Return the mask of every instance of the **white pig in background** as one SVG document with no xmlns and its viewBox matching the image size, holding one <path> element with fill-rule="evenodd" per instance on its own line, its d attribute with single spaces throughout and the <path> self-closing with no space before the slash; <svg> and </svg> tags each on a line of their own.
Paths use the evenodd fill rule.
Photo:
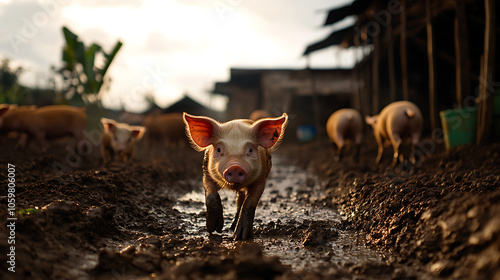
<svg viewBox="0 0 500 280">
<path fill-rule="evenodd" d="M 361 144 L 363 137 L 363 122 L 361 114 L 356 109 L 345 108 L 347 109 L 341 109 L 333 113 L 329 118 L 326 125 L 326 128 L 330 141 L 334 143 L 337 147 L 337 152 L 335 156 L 335 160 L 341 160 L 345 149 L 346 141 L 351 141 L 355 147 L 355 152 L 354 157 L 358 160 L 360 151 Z"/>
<path fill-rule="evenodd" d="M 376 160 L 377 165 L 379 164 L 382 156 L 385 141 L 390 141 L 393 147 L 394 152 L 392 165 L 395 166 L 399 159 L 399 149 L 403 139 L 407 138 L 411 138 L 412 148 L 410 158 L 411 163 L 415 163 L 415 148 L 419 141 L 423 128 L 423 117 L 419 108 L 413 103 L 406 101 L 398 101 L 388 105 L 379 113 L 381 114 L 372 117 L 368 116 L 365 117 L 366 122 L 373 127 L 374 134 L 378 145 L 378 154 Z"/>
<path fill-rule="evenodd" d="M 124 162 L 127 162 L 133 155 L 135 147 L 135 142 L 142 138 L 146 129 L 141 126 L 133 126 L 123 123 L 119 123 L 111 119 L 101 118 L 101 123 L 103 124 L 104 130 L 102 135 L 101 152 L 103 160 L 103 164 L 107 164 L 114 159 L 115 155 L 118 154 Z"/>
<path fill-rule="evenodd" d="M 218 191 L 223 188 L 234 190 L 237 194 L 236 200 L 237 211 L 230 229 L 234 231 L 234 240 L 246 240 L 252 238 L 254 216 L 257 205 L 265 187 L 266 181 L 271 169 L 271 150 L 277 146 L 284 134 L 288 119 L 286 113 L 278 118 L 265 118 L 254 122 L 250 120 L 234 120 L 222 124 L 208 117 L 194 116 L 184 113 L 184 120 L 188 137 L 196 151 L 206 151 L 203 163 L 203 185 L 205 190 L 207 213 L 206 225 L 208 232 L 222 232 L 223 224 L 223 213 L 221 201 Z"/>
</svg>

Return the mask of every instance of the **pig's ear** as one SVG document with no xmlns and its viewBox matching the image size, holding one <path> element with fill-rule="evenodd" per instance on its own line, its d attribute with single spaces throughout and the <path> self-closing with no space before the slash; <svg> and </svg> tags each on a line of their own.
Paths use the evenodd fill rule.
<svg viewBox="0 0 500 280">
<path fill-rule="evenodd" d="M 132 137 L 137 138 L 137 140 L 141 139 L 146 131 L 146 128 L 141 126 L 134 126 L 129 129 L 131 129 Z"/>
<path fill-rule="evenodd" d="M 4 106 L 6 107 L 0 107 L 0 117 L 8 111 L 9 111 L 10 107 L 8 106 Z"/>
<path fill-rule="evenodd" d="M 116 121 L 110 119 L 102 118 L 101 117 L 101 122 L 103 125 L 105 131 L 108 132 L 114 132 L 116 128 Z"/>
<path fill-rule="evenodd" d="M 277 118 L 267 118 L 259 120 L 252 125 L 252 128 L 255 135 L 257 135 L 259 145 L 267 149 L 272 148 L 282 139 L 288 121 L 288 117 L 285 112 L 281 117 Z"/>
<path fill-rule="evenodd" d="M 185 124 L 187 136 L 195 149 L 199 151 L 203 150 L 210 145 L 213 144 L 212 137 L 217 131 L 220 125 L 214 120 L 210 118 L 206 117 L 199 116 L 195 116 L 184 113 L 183 118 Z"/>
</svg>

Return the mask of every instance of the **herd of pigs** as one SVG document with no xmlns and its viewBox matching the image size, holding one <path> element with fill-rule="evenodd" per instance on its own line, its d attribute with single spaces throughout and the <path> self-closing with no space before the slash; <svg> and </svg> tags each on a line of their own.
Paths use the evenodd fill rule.
<svg viewBox="0 0 500 280">
<path fill-rule="evenodd" d="M 133 156 L 135 143 L 145 135 L 145 141 L 159 141 L 180 145 L 188 139 L 194 149 L 205 152 L 203 163 L 203 185 L 205 189 L 207 216 L 206 225 L 209 232 L 221 232 L 223 225 L 223 209 L 218 191 L 224 188 L 236 191 L 236 215 L 230 229 L 234 231 L 234 240 L 244 240 L 252 238 L 253 225 L 255 210 L 265 187 L 266 181 L 271 169 L 271 151 L 277 147 L 284 135 L 288 120 L 287 114 L 274 118 L 264 111 L 256 111 L 247 119 L 242 119 L 221 123 L 208 117 L 174 113 L 147 117 L 141 126 L 134 126 L 105 118 L 101 119 L 103 129 L 102 133 L 101 154 L 105 166 L 116 159 L 126 162 Z M 14 133 L 19 139 L 17 145 L 18 149 L 25 149 L 33 139 L 39 144 L 42 152 L 47 151 L 47 140 L 70 136 L 75 139 L 77 152 L 84 153 L 84 132 L 87 126 L 86 109 L 63 105 L 57 105 L 41 107 L 1 104 L 0 109 L 0 134 L 5 135 Z M 372 126 L 378 146 L 377 165 L 381 159 L 384 145 L 392 144 L 394 152 L 393 165 L 399 161 L 399 148 L 404 138 L 411 138 L 413 150 L 409 159 L 414 162 L 414 149 L 418 142 L 423 129 L 423 117 L 417 106 L 409 101 L 398 101 L 388 105 L 376 116 L 365 118 L 366 123 Z M 337 146 L 336 159 L 340 160 L 344 153 L 346 142 L 353 142 L 355 149 L 354 157 L 358 157 L 363 137 L 363 122 L 360 113 L 353 109 L 342 109 L 333 113 L 327 121 L 326 127 L 330 140 Z"/>
</svg>

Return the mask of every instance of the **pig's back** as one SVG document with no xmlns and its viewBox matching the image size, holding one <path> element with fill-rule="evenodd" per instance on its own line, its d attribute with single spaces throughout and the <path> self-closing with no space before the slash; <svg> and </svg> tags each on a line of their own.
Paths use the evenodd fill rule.
<svg viewBox="0 0 500 280">
<path fill-rule="evenodd" d="M 401 134 L 408 135 L 413 132 L 417 132 L 422 130 L 423 126 L 423 118 L 419 108 L 413 103 L 408 101 L 399 101 L 390 104 L 384 108 L 380 115 L 380 125 L 384 125 L 383 130 L 386 134 L 393 132 Z M 415 114 L 410 117 L 406 113 L 411 112 Z"/>
<path fill-rule="evenodd" d="M 85 108 L 79 108 L 71 106 L 61 105 L 54 105 L 52 106 L 47 106 L 37 109 L 34 114 L 35 118 L 35 121 L 40 128 L 44 129 L 48 136 L 57 137 L 75 131 L 85 129 L 87 124 L 87 117 L 85 112 Z"/>
<path fill-rule="evenodd" d="M 182 114 L 178 113 L 169 113 L 153 117 L 146 125 L 147 130 L 151 130 L 152 134 L 160 136 L 165 138 L 172 139 L 177 139 L 185 136 L 185 126 L 183 120 Z"/>
<path fill-rule="evenodd" d="M 332 114 L 329 118 L 327 122 L 327 132 L 332 140 L 337 137 L 338 134 L 342 134 L 344 136 L 353 138 L 355 134 L 362 133 L 362 129 L 363 123 L 362 118 L 360 114 L 357 110 L 349 108 L 345 108 L 337 111 Z"/>
</svg>

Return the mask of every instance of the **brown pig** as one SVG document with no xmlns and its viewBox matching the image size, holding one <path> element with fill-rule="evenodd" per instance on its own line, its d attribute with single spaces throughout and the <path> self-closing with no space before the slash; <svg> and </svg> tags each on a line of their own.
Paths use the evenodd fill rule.
<svg viewBox="0 0 500 280">
<path fill-rule="evenodd" d="M 256 110 L 251 113 L 249 118 L 254 121 L 256 121 L 263 118 L 267 118 L 271 117 L 271 115 L 268 111 L 264 110 Z"/>
<path fill-rule="evenodd" d="M 356 109 L 345 108 L 337 111 L 332 114 L 327 121 L 326 128 L 330 141 L 334 143 L 337 147 L 337 152 L 335 156 L 335 160 L 341 160 L 345 149 L 346 141 L 352 141 L 355 146 L 355 153 L 354 157 L 358 160 L 362 140 L 363 138 L 363 121 L 360 113 Z"/>
<path fill-rule="evenodd" d="M 142 124 L 146 129 L 145 138 L 148 140 L 150 147 L 153 142 L 158 142 L 168 147 L 179 147 L 185 145 L 186 141 L 185 126 L 184 127 L 183 117 L 181 113 L 168 113 L 166 114 L 156 115 L 152 115 L 147 117 Z"/>
<path fill-rule="evenodd" d="M 71 136 L 76 140 L 78 153 L 82 153 L 84 144 L 83 139 L 83 132 L 87 124 L 86 108 L 79 108 L 71 106 L 61 105 L 53 105 L 38 108 L 31 106 L 22 106 L 10 110 L 1 117 L 3 119 L 0 123 L 0 130 L 7 132 L 16 131 L 22 135 L 18 143 L 18 147 L 25 148 L 31 140 L 35 139 L 39 144 L 43 152 L 47 151 L 46 141 L 67 136 Z"/>
<path fill-rule="evenodd" d="M 423 128 L 423 117 L 419 108 L 414 104 L 408 101 L 398 101 L 388 105 L 379 113 L 381 114 L 372 117 L 368 116 L 365 117 L 367 123 L 373 127 L 374 134 L 378 145 L 378 154 L 376 160 L 377 166 L 380 162 L 384 147 L 384 142 L 389 140 L 393 147 L 394 152 L 392 165 L 395 166 L 399 159 L 399 149 L 403 139 L 407 138 L 411 138 L 412 148 L 410 158 L 411 163 L 415 163 L 415 148 L 419 141 Z"/>
<path fill-rule="evenodd" d="M 118 154 L 125 163 L 132 157 L 135 147 L 135 142 L 142 138 L 146 130 L 143 126 L 133 126 L 123 123 L 119 123 L 111 119 L 101 118 L 101 123 L 103 124 L 104 130 L 102 134 L 101 153 L 103 164 L 107 164 L 114 159 L 116 153 Z"/>
<path fill-rule="evenodd" d="M 208 232 L 222 232 L 223 224 L 223 213 L 221 201 L 218 191 L 223 188 L 232 190 L 237 193 L 236 202 L 238 208 L 230 229 L 234 231 L 234 240 L 246 240 L 252 238 L 254 216 L 257 205 L 262 194 L 271 168 L 271 150 L 276 147 L 282 138 L 288 121 L 288 115 L 284 114 L 278 118 L 267 118 L 254 122 L 250 120 L 233 120 L 222 124 L 208 117 L 194 116 L 184 113 L 184 120 L 188 137 L 195 150 L 206 152 L 203 163 L 203 184 L 205 191 L 207 214 L 206 224 Z"/>
</svg>

